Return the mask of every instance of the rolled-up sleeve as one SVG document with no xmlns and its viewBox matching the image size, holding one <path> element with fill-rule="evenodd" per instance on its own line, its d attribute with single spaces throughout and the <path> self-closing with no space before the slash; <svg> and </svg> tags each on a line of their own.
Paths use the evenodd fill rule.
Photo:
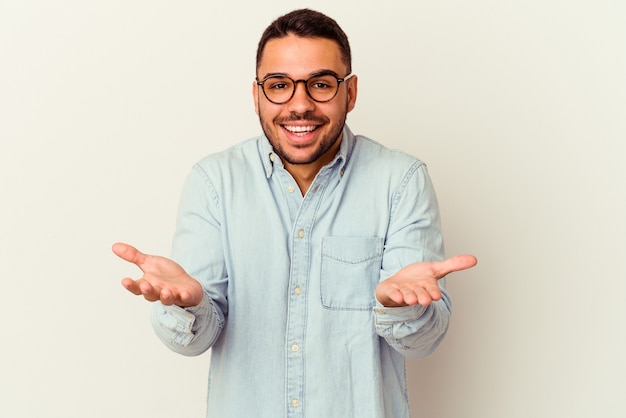
<svg viewBox="0 0 626 418">
<path fill-rule="evenodd" d="M 449 300 L 445 291 L 442 300 L 432 303 L 427 307 L 418 305 L 395 308 L 384 307 L 378 303 L 374 310 L 376 329 L 377 334 L 385 339 L 390 346 L 407 358 L 421 358 L 432 354 L 441 343 L 446 333 L 449 324 L 450 308 Z"/>
<path fill-rule="evenodd" d="M 152 324 L 156 334 L 162 342 L 174 351 L 181 354 L 191 356 L 200 354 L 213 345 L 217 339 L 224 324 L 224 318 L 222 313 L 205 293 L 203 301 L 197 307 L 183 308 L 175 305 L 167 306 L 156 301 L 152 313 Z"/>
<path fill-rule="evenodd" d="M 152 325 L 157 335 L 171 350 L 184 355 L 198 355 L 209 349 L 217 340 L 224 325 L 228 309 L 227 297 L 228 281 L 222 242 L 222 226 L 219 196 L 205 171 L 197 164 L 190 173 L 184 186 L 178 212 L 177 224 L 172 247 L 172 259 L 181 265 L 188 274 L 200 282 L 204 289 L 203 301 L 195 307 L 183 308 L 176 306 L 165 306 L 157 301 L 152 312 Z"/>
<path fill-rule="evenodd" d="M 388 234 L 386 239 L 380 281 L 385 280 L 410 263 L 425 261 L 440 261 L 444 259 L 444 247 L 438 205 L 435 192 L 424 164 L 417 161 L 407 172 L 402 182 L 394 194 Z M 442 279 L 440 283 L 443 296 L 441 300 L 431 303 L 427 308 L 420 305 L 402 307 L 388 308 L 377 302 L 374 311 L 377 334 L 386 340 L 389 345 L 406 357 L 413 358 L 425 357 L 433 353 L 445 336 L 450 320 L 451 304 Z"/>
</svg>

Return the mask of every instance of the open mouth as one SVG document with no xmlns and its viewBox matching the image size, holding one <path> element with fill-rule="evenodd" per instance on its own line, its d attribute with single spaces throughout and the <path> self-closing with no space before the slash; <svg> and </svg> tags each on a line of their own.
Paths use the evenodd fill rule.
<svg viewBox="0 0 626 418">
<path fill-rule="evenodd" d="M 303 136 L 307 134 L 316 130 L 319 126 L 317 125 L 282 125 L 283 128 L 292 134 L 299 136 Z"/>
</svg>

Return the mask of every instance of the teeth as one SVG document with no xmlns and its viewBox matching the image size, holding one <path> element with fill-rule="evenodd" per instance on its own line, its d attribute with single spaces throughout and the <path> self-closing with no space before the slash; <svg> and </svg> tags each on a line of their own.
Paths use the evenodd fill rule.
<svg viewBox="0 0 626 418">
<path fill-rule="evenodd" d="M 293 133 L 305 133 L 310 132 L 316 129 L 316 126 L 294 126 L 284 125 L 285 129 Z"/>
</svg>

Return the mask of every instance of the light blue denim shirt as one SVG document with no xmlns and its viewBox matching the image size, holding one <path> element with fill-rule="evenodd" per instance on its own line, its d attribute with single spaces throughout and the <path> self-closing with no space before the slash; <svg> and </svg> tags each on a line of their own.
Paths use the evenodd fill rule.
<svg viewBox="0 0 626 418">
<path fill-rule="evenodd" d="M 345 126 L 339 152 L 332 162 L 321 169 L 304 197 L 264 135 L 204 159 L 191 170 L 182 195 L 172 257 L 205 286 L 205 298 L 199 306 L 185 309 L 154 304 L 153 324 L 157 334 L 171 350 L 187 355 L 197 355 L 212 347 L 208 395 L 207 417 L 226 418 L 328 417 L 394 418 L 409 417 L 404 360 L 430 355 L 441 342 L 449 324 L 450 306 L 448 295 L 427 307 L 384 308 L 375 299 L 375 285 L 406 265 L 421 260 L 443 260 L 443 242 L 435 194 L 423 162 L 402 152 L 390 150 L 367 138 L 353 135 Z"/>
</svg>

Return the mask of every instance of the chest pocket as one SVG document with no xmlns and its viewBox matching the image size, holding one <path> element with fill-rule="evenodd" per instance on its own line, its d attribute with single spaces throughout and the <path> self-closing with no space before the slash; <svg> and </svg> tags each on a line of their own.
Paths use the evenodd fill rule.
<svg viewBox="0 0 626 418">
<path fill-rule="evenodd" d="M 373 308 L 375 299 L 374 291 L 379 280 L 383 250 L 383 239 L 378 237 L 350 237 L 328 236 L 323 238 L 322 247 L 320 288 L 321 302 L 325 308 L 339 310 L 368 310 Z"/>
</svg>

